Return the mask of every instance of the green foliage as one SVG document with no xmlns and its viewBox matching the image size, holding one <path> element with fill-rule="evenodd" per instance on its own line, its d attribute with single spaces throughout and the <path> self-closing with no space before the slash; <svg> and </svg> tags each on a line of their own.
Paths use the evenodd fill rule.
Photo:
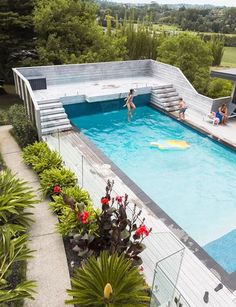
<svg viewBox="0 0 236 307">
<path fill-rule="evenodd" d="M 9 124 L 8 113 L 8 112 L 1 110 L 0 111 L 0 125 L 5 125 Z"/>
<path fill-rule="evenodd" d="M 13 134 L 16 139 L 18 143 L 21 147 L 24 147 L 35 142 L 37 139 L 37 133 L 35 128 L 29 119 L 26 113 L 25 108 L 21 105 L 16 104 L 11 107 L 10 108 L 8 114 L 10 123 L 12 124 L 13 128 Z"/>
<path fill-rule="evenodd" d="M 67 196 L 69 198 L 73 198 L 74 202 L 78 203 L 82 203 L 86 206 L 91 206 L 92 202 L 88 193 L 88 192 L 82 189 L 78 186 L 74 186 L 72 187 L 67 187 L 63 189 L 63 194 Z M 50 202 L 49 205 L 52 208 L 53 212 L 57 213 L 57 214 L 61 212 L 61 210 L 65 207 L 65 203 L 63 199 L 62 195 L 53 195 L 52 198 L 53 198 L 53 202 Z"/>
<path fill-rule="evenodd" d="M 53 201 L 49 205 L 54 212 L 58 214 L 58 218 L 60 222 L 56 225 L 58 232 L 65 236 L 69 235 L 73 236 L 74 234 L 79 235 L 84 236 L 85 234 L 88 236 L 92 235 L 96 232 L 98 228 L 97 221 L 97 217 L 100 212 L 93 208 L 93 204 L 89 196 L 88 192 L 82 189 L 78 185 L 73 187 L 68 187 L 64 188 L 59 195 L 52 195 Z M 80 214 L 84 214 L 82 213 L 87 212 L 88 216 L 83 224 Z"/>
<path fill-rule="evenodd" d="M 26 212 L 26 208 L 31 208 L 32 204 L 36 203 L 32 190 L 27 187 L 25 182 L 21 181 L 11 174 L 7 169 L 6 171 L 1 171 L 0 176 L 0 225 L 4 225 L 8 224 L 12 229 L 13 234 L 15 234 L 18 225 L 18 229 L 25 229 L 31 224 L 32 220 L 30 217 L 32 213 Z"/>
<path fill-rule="evenodd" d="M 17 237 L 13 237 L 10 229 L 7 226 L 4 231 L 0 233 L 0 303 L 2 304 L 8 302 L 16 301 L 20 301 L 25 298 L 33 299 L 32 295 L 35 291 L 34 292 L 35 283 L 32 281 L 24 281 L 17 285 L 13 289 L 9 287 L 7 280 L 11 274 L 13 265 L 18 262 L 24 262 L 31 257 L 31 251 L 27 248 L 27 244 L 28 236 L 24 234 Z"/>
<path fill-rule="evenodd" d="M 150 299 L 147 295 L 147 287 L 143 278 L 140 274 L 137 268 L 133 267 L 131 262 L 122 255 L 114 254 L 109 256 L 107 252 L 102 252 L 100 256 L 96 259 L 94 256 L 87 259 L 86 263 L 76 270 L 74 278 L 71 279 L 72 286 L 72 290 L 67 290 L 68 294 L 74 298 L 65 302 L 68 304 L 78 304 L 82 306 L 98 307 L 107 306 L 121 307 L 124 306 L 146 306 Z"/>
<path fill-rule="evenodd" d="M 31 58 L 34 54 L 33 50 L 35 42 L 34 37 L 34 30 L 32 16 L 32 12 L 33 8 L 34 0 L 5 0 L 0 2 L 0 45 L 5 47 L 0 49 L 0 79 L 4 79 L 8 81 L 13 81 L 11 68 L 14 67 L 21 66 L 22 62 L 27 58 Z"/>
<path fill-rule="evenodd" d="M 45 170 L 39 175 L 40 179 L 41 188 L 44 194 L 47 195 L 51 196 L 53 194 L 53 190 L 54 186 L 60 186 L 61 189 L 72 186 L 75 186 L 77 182 L 77 179 L 75 175 L 72 171 L 65 168 L 58 169 L 56 168 L 53 168 Z"/>
<path fill-rule="evenodd" d="M 61 64 L 116 60 L 122 59 L 124 51 L 122 44 L 124 39 L 109 37 L 104 34 L 102 28 L 96 23 L 96 7 L 92 2 L 77 0 L 73 1 L 67 0 L 58 0 L 52 1 L 42 0 L 38 0 L 34 15 L 34 22 L 36 31 L 38 35 L 37 48 L 41 63 L 47 64 Z"/>
<path fill-rule="evenodd" d="M 70 207 L 64 205 L 58 217 L 60 222 L 56 225 L 58 232 L 64 236 L 68 235 L 73 236 L 78 240 L 82 240 L 82 238 L 85 240 L 91 239 L 90 240 L 94 239 L 93 235 L 97 232 L 98 228 L 97 221 L 97 217 L 100 211 L 94 209 L 92 203 L 86 206 L 82 203 L 75 203 L 74 209 L 72 211 Z M 83 223 L 80 217 L 80 213 L 83 214 L 84 212 L 88 213 L 88 218 L 86 219 L 86 223 Z M 81 249 L 81 253 L 77 254 L 80 256 L 85 255 L 89 250 L 83 251 L 83 255 Z"/>
<path fill-rule="evenodd" d="M 27 228 L 31 223 L 32 221 L 30 212 L 26 212 L 27 209 L 32 207 L 32 204 L 37 203 L 32 193 L 31 189 L 27 188 L 26 183 L 17 179 L 8 170 L 0 172 L 0 305 L 10 302 L 20 302 L 25 298 L 33 298 L 32 296 L 34 292 L 35 283 L 31 281 L 23 281 L 25 276 L 20 278 L 21 282 L 14 286 L 10 282 L 15 264 L 20 263 L 24 263 L 30 257 L 32 252 L 27 247 L 28 235 L 24 234 Z M 19 275 L 19 270 L 13 273 Z"/>
<path fill-rule="evenodd" d="M 50 150 L 45 142 L 36 142 L 31 145 L 29 145 L 23 149 L 23 158 L 26 164 L 32 167 L 35 172 L 40 173 L 46 169 L 55 168 L 61 168 L 62 166 L 62 160 L 60 156 L 56 151 L 52 151 Z"/>
<path fill-rule="evenodd" d="M 202 91 L 202 84 L 208 82 L 209 74 L 207 72 L 213 60 L 208 44 L 203 41 L 195 35 L 187 34 L 183 34 L 176 36 L 168 37 L 161 43 L 160 47 L 157 48 L 158 52 L 158 60 L 176 66 L 180 68 L 191 83 L 195 84 L 197 90 Z M 199 77 L 202 78 L 201 79 L 199 83 Z M 198 88 L 198 83 L 200 85 Z"/>
<path fill-rule="evenodd" d="M 230 81 L 226 80 L 218 79 L 217 78 L 211 80 L 208 87 L 208 95 L 213 98 L 226 97 L 231 95 L 232 89 L 232 84 Z"/>
<path fill-rule="evenodd" d="M 212 66 L 218 66 L 222 63 L 221 62 L 224 52 L 224 40 L 222 39 L 220 39 L 215 36 L 214 35 L 209 43 L 210 48 L 212 52 L 213 58 Z"/>
</svg>

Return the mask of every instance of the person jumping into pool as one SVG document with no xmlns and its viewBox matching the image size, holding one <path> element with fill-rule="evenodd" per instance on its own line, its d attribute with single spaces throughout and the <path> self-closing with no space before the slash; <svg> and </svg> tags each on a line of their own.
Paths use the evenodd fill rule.
<svg viewBox="0 0 236 307">
<path fill-rule="evenodd" d="M 128 112 L 128 121 L 130 121 L 133 112 L 136 108 L 135 104 L 133 102 L 134 89 L 130 89 L 130 91 L 127 98 L 125 99 L 126 103 L 122 106 L 125 107 L 127 106 Z"/>
<path fill-rule="evenodd" d="M 179 120 L 185 120 L 185 112 L 187 108 L 186 102 L 181 98 L 179 100 Z"/>
</svg>

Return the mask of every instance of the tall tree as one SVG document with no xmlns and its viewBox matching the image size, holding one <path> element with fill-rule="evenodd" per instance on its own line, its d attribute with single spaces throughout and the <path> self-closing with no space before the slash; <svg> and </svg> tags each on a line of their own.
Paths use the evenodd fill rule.
<svg viewBox="0 0 236 307">
<path fill-rule="evenodd" d="M 34 16 L 35 29 L 38 36 L 37 48 L 41 62 L 45 64 L 53 64 L 72 63 L 89 62 L 115 60 L 122 59 L 125 52 L 124 44 L 121 39 L 109 37 L 103 33 L 102 28 L 97 24 L 96 15 L 96 7 L 92 1 L 72 0 L 56 0 L 52 1 L 44 0 L 37 0 L 37 4 Z"/>
<path fill-rule="evenodd" d="M 190 82 L 194 83 L 195 81 L 199 83 L 199 75 L 202 78 L 209 75 L 209 67 L 211 66 L 213 58 L 208 44 L 201 40 L 198 36 L 189 34 L 183 34 L 176 36 L 171 36 L 166 38 L 157 49 L 158 51 L 158 60 L 179 67 L 183 72 Z M 196 81 L 196 76 L 198 79 L 198 81 Z"/>
<path fill-rule="evenodd" d="M 34 30 L 33 26 L 32 13 L 34 2 L 34 0 L 0 0 L 0 46 L 1 44 L 0 53 L 0 78 L 4 79 L 7 81 L 11 81 L 12 77 L 11 67 L 22 65 L 25 59 L 35 57 L 34 44 L 35 46 L 34 37 Z"/>
</svg>

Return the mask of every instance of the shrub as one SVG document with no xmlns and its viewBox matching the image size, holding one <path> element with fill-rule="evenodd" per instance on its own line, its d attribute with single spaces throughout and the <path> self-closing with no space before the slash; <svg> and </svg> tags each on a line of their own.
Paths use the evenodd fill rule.
<svg viewBox="0 0 236 307">
<path fill-rule="evenodd" d="M 17 225 L 25 228 L 31 224 L 32 220 L 30 217 L 31 213 L 25 211 L 25 209 L 32 207 L 32 204 L 37 203 L 32 193 L 32 190 L 27 187 L 25 182 L 18 179 L 7 170 L 0 172 L 0 226 L 7 224 L 11 226 L 13 230 L 16 229 Z"/>
<path fill-rule="evenodd" d="M 26 112 L 24 107 L 21 105 L 16 104 L 9 108 L 8 114 L 9 118 L 9 122 L 12 124 L 13 128 L 12 132 L 18 143 L 21 147 L 24 147 L 37 141 L 37 132 L 35 128 L 28 118 L 28 116 Z"/>
<path fill-rule="evenodd" d="M 56 151 L 52 151 L 50 150 L 45 142 L 35 142 L 34 144 L 30 145 L 29 145 L 23 149 L 23 158 L 26 164 L 32 167 L 35 172 L 40 173 L 46 169 L 55 168 L 61 168 L 62 166 L 62 160 L 60 156 Z"/>
<path fill-rule="evenodd" d="M 3 232 L 0 232 L 0 261 L 1 265 L 0 276 L 0 304 L 2 307 L 2 303 L 21 301 L 25 298 L 33 299 L 32 295 L 35 291 L 34 292 L 35 283 L 32 281 L 24 281 L 20 283 L 13 287 L 8 281 L 8 280 L 11 275 L 14 264 L 21 262 L 25 262 L 30 257 L 32 252 L 27 248 L 27 244 L 28 236 L 24 234 L 17 237 L 12 236 L 11 230 L 9 226 L 6 226 Z"/>
<path fill-rule="evenodd" d="M 46 170 L 45 170 L 39 175 L 40 179 L 41 188 L 44 194 L 45 195 L 52 196 L 53 194 L 53 190 L 55 186 L 60 186 L 62 190 L 63 188 L 75 186 L 77 182 L 77 179 L 75 175 L 72 171 L 67 169 L 63 167 L 62 169 L 53 168 Z"/>
<path fill-rule="evenodd" d="M 72 290 L 67 290 L 68 294 L 74 298 L 65 302 L 68 304 L 78 304 L 81 306 L 91 306 L 95 307 L 106 306 L 143 306 L 147 306 L 150 299 L 147 294 L 148 287 L 145 283 L 143 276 L 139 272 L 138 268 L 132 266 L 132 262 L 126 259 L 124 255 L 119 255 L 116 253 L 110 256 L 109 256 L 107 252 L 102 252 L 100 256 L 97 259 L 93 256 L 87 259 L 86 263 L 76 270 L 74 278 L 71 279 L 72 286 Z"/>
<path fill-rule="evenodd" d="M 0 110 L 0 125 L 5 125 L 9 124 L 8 113 L 8 112 Z"/>
<path fill-rule="evenodd" d="M 78 186 L 73 186 L 75 187 L 67 187 L 63 189 L 62 193 L 68 197 L 66 198 L 71 198 L 73 199 L 73 203 L 83 204 L 86 206 L 92 205 L 92 202 L 88 193 L 88 192 L 82 189 Z M 52 196 L 53 200 L 53 202 L 50 202 L 49 205 L 55 213 L 60 214 L 62 210 L 65 206 L 69 206 L 64 201 L 62 194 L 60 195 L 54 195 Z"/>
<path fill-rule="evenodd" d="M 208 95 L 213 98 L 226 97 L 231 95 L 232 87 L 232 82 L 228 81 L 229 80 L 224 80 L 216 78 L 210 81 L 208 88 Z"/>
<path fill-rule="evenodd" d="M 134 204 L 130 220 L 127 216 L 126 210 L 128 205 L 128 195 L 123 196 L 117 196 L 116 200 L 110 196 L 114 182 L 108 181 L 106 188 L 106 196 L 101 198 L 102 210 L 101 214 L 97 214 L 97 228 L 94 236 L 90 236 L 90 233 L 83 231 L 79 236 L 73 231 L 71 235 L 71 242 L 74 250 L 79 252 L 78 255 L 82 257 L 94 254 L 98 256 L 102 250 L 107 250 L 111 255 L 115 252 L 121 253 L 125 253 L 126 257 L 130 258 L 134 265 L 140 265 L 142 261 L 139 255 L 145 248 L 144 244 L 142 243 L 145 237 L 152 231 L 144 225 L 144 218 L 143 220 L 139 222 L 139 218 L 141 214 L 141 210 L 137 210 L 137 206 Z M 76 211 L 75 202 L 71 199 L 64 199 L 71 211 Z M 69 224 L 73 223 L 72 216 L 68 210 L 67 223 Z M 65 214 L 65 221 L 66 219 L 66 212 Z M 138 221 L 140 226 L 137 225 Z"/>
</svg>

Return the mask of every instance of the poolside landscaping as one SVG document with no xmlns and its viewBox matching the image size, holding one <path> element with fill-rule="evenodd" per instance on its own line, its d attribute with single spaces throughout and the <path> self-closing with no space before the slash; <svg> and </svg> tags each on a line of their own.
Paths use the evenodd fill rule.
<svg viewBox="0 0 236 307">
<path fill-rule="evenodd" d="M 67 257 L 67 261 L 72 279 L 72 289 L 68 291 L 69 296 L 66 303 L 86 306 L 93 301 L 93 306 L 108 306 L 112 304 L 116 306 L 130 305 L 149 306 L 150 296 L 150 290 L 146 283 L 142 273 L 142 261 L 140 254 L 145 248 L 143 241 L 148 234 L 152 231 L 146 227 L 144 221 L 141 217 L 141 211 L 135 206 L 129 205 L 128 195 L 113 198 L 112 193 L 114 182 L 108 181 L 101 199 L 100 209 L 95 209 L 88 193 L 78 186 L 75 174 L 64 167 L 63 162 L 58 153 L 50 150 L 44 142 L 36 142 L 23 148 L 23 160 L 38 174 L 43 195 L 50 198 L 49 206 L 57 217 L 59 222 L 55 225 L 58 233 L 63 235 Z M 15 183 L 18 192 L 13 194 L 17 198 L 21 197 L 21 204 L 16 198 L 16 208 L 7 207 L 3 196 L 8 193 L 5 187 L 5 193 L 1 198 L 0 206 L 8 210 L 0 215 L 2 227 L 4 228 L 4 236 L 0 239 L 3 245 L 8 237 L 11 241 L 1 249 L 5 258 L 4 263 L 7 270 L 11 265 L 15 276 L 15 270 L 14 262 L 23 262 L 32 255 L 26 244 L 28 236 L 25 232 L 29 228 L 34 210 L 33 203 L 37 206 L 36 212 L 42 204 L 36 204 L 36 200 L 32 193 L 32 189 L 26 188 L 24 183 L 13 177 L 9 171 L 2 170 L 1 175 L 1 189 L 8 185 L 13 189 Z M 3 269 L 2 280 L 6 279 L 10 282 L 0 292 L 0 303 L 5 304 L 13 301 L 20 304 L 24 298 L 33 298 L 37 281 L 25 281 L 25 276 L 21 284 L 17 285 L 12 281 L 11 277 L 6 277 Z M 31 276 L 32 265 L 29 264 L 27 276 Z M 132 207 L 132 215 L 127 213 L 127 206 Z M 12 248 L 10 244 L 14 244 L 15 252 L 12 256 Z M 39 251 L 35 250 L 34 254 L 37 259 Z M 7 262 L 6 255 L 13 257 Z M 30 213 L 25 208 L 31 207 Z M 8 202 L 12 201 L 8 194 Z M 3 156 L 7 154 L 3 150 Z M 2 168 L 5 163 L 1 162 Z M 19 292 L 17 287 L 21 287 Z M 7 159 L 6 164 L 10 163 Z M 39 269 L 44 270 L 43 266 Z M 5 254 L 9 249 L 9 253 Z"/>
</svg>

